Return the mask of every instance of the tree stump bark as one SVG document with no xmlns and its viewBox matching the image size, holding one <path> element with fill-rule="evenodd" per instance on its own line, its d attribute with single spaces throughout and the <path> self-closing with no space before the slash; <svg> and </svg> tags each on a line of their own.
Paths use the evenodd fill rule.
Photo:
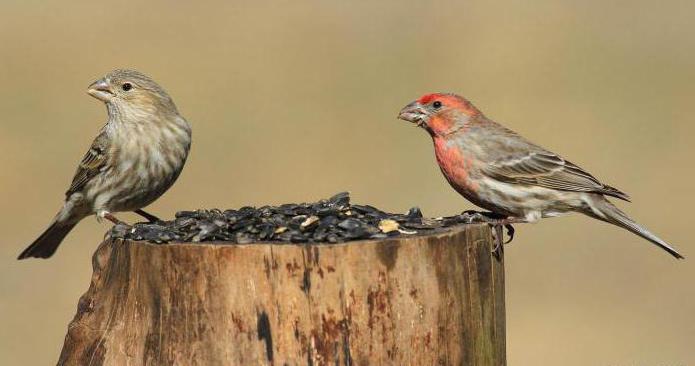
<svg viewBox="0 0 695 366">
<path fill-rule="evenodd" d="M 431 235 L 406 236 L 380 241 L 359 241 L 340 244 L 281 244 L 179 243 L 158 245 L 135 241 L 106 239 L 98 248 L 93 259 L 94 272 L 90 288 L 80 299 L 76 316 L 69 326 L 58 365 L 505 365 L 504 259 L 491 256 L 493 242 L 490 228 L 485 224 L 457 226 Z"/>
</svg>

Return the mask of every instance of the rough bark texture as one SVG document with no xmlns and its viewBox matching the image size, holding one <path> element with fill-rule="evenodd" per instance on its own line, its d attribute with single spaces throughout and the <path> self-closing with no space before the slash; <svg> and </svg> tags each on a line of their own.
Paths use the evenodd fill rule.
<svg viewBox="0 0 695 366">
<path fill-rule="evenodd" d="M 488 225 L 467 225 L 432 235 L 326 245 L 254 244 L 178 244 L 156 245 L 141 242 L 106 240 L 93 256 L 94 272 L 90 288 L 80 300 L 75 319 L 70 323 L 59 365 L 505 365 L 504 277 L 503 262 L 491 255 L 492 237 Z"/>
</svg>

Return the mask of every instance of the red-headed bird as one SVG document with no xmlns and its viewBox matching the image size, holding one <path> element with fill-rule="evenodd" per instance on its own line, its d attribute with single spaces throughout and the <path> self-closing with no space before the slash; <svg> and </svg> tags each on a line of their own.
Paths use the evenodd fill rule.
<svg viewBox="0 0 695 366">
<path fill-rule="evenodd" d="M 413 123 L 426 130 L 433 139 L 436 158 L 442 172 L 452 187 L 475 205 L 507 217 L 501 223 L 535 222 L 541 218 L 557 216 L 572 212 L 579 212 L 594 218 L 626 229 L 652 242 L 677 258 L 683 258 L 673 247 L 631 219 L 608 200 L 607 196 L 629 201 L 628 195 L 617 189 L 601 182 L 585 170 L 557 155 L 529 141 L 485 116 L 465 98 L 454 94 L 435 93 L 425 95 L 404 107 L 397 117 Z"/>
</svg>

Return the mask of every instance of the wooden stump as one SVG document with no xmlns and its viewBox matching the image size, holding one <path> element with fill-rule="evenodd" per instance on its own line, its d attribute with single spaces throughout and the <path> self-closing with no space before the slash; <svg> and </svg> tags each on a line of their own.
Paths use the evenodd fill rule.
<svg viewBox="0 0 695 366">
<path fill-rule="evenodd" d="M 188 243 L 157 245 L 134 241 L 107 240 L 98 247 L 93 260 L 94 272 L 90 288 L 80 299 L 76 315 L 69 327 L 58 365 L 505 365 L 504 271 L 502 260 L 491 255 L 492 237 L 488 225 L 467 225 L 426 236 L 406 236 L 380 241 L 361 241 L 342 244 L 270 244 Z"/>
</svg>

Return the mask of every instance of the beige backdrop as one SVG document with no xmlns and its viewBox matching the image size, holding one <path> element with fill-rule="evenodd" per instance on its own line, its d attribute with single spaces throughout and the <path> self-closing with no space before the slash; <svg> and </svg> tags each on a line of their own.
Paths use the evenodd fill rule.
<svg viewBox="0 0 695 366">
<path fill-rule="evenodd" d="M 619 204 L 640 221 L 671 242 L 690 258 L 679 262 L 639 238 L 616 228 L 578 216 L 547 220 L 539 224 L 518 226 L 517 239 L 507 248 L 508 348 L 509 365 L 695 365 L 695 250 L 691 210 L 694 154 L 693 99 L 695 92 L 695 29 L 692 25 L 694 2 L 605 1 L 513 1 L 504 5 L 485 2 L 376 2 L 218 1 L 199 6 L 170 1 L 121 3 L 89 1 L 53 2 L 7 0 L 0 5 L 0 226 L 3 238 L 0 248 L 0 365 L 43 365 L 55 363 L 78 299 L 90 283 L 92 252 L 109 226 L 89 218 L 76 228 L 51 260 L 16 261 L 15 256 L 41 232 L 57 210 L 77 164 L 105 118 L 105 107 L 85 94 L 86 85 L 114 67 L 132 67 L 148 73 L 164 85 L 194 127 L 193 152 L 178 183 L 149 209 L 167 218 L 177 210 L 315 200 L 348 189 L 356 201 L 399 212 L 418 204 L 428 216 L 451 214 L 473 207 L 450 189 L 435 164 L 431 143 L 424 132 L 394 118 L 401 107 L 425 92 L 450 91 L 465 94 L 488 115 L 592 171 L 596 176 L 632 194 L 634 204 Z"/>
</svg>

